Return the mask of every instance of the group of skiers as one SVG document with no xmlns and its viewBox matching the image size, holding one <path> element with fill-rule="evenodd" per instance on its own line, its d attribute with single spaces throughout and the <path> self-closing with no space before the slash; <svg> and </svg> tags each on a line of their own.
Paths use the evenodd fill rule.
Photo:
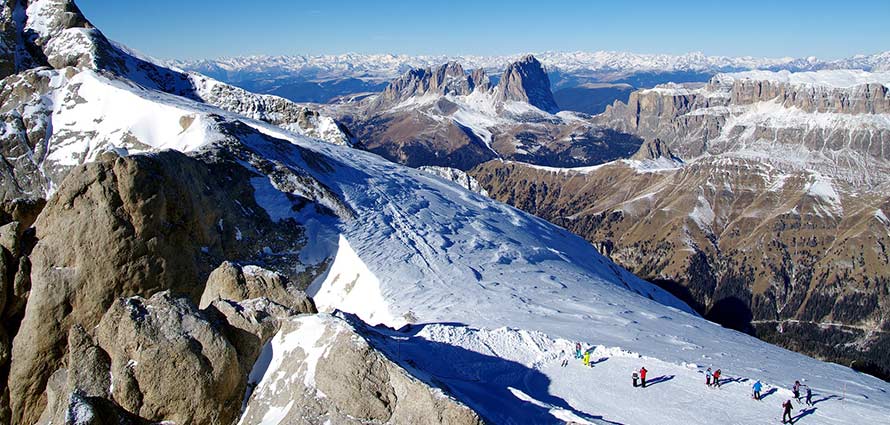
<svg viewBox="0 0 890 425">
<path fill-rule="evenodd" d="M 799 403 L 801 399 L 801 388 L 805 387 L 805 402 L 807 406 L 813 406 L 812 396 L 813 394 L 811 389 L 809 386 L 802 386 L 799 381 L 796 380 L 792 388 L 792 392 L 794 399 Z M 789 399 L 782 403 L 783 410 L 782 423 L 793 423 L 793 406 L 791 400 Z M 758 380 L 753 387 L 754 393 L 753 397 L 757 400 L 761 400 L 761 394 L 762 384 Z"/>
<path fill-rule="evenodd" d="M 719 369 L 713 372 L 710 367 L 706 371 L 706 386 L 710 387 L 719 388 L 720 384 L 720 377 L 723 372 Z"/>
<path fill-rule="evenodd" d="M 807 386 L 801 385 L 800 381 L 795 381 L 792 390 L 793 396 L 799 403 L 801 399 L 801 388 L 805 387 L 805 403 L 809 406 L 813 406 L 812 397 L 812 390 Z M 720 378 L 723 372 L 719 369 L 714 371 L 709 367 L 706 371 L 706 386 L 716 388 L 720 387 Z M 575 359 L 581 359 L 585 366 L 593 367 L 593 363 L 590 360 L 590 350 L 583 350 L 581 343 L 576 343 L 575 350 Z M 646 383 L 647 369 L 643 367 L 638 371 L 632 372 L 632 382 L 634 387 L 638 387 L 646 388 Z M 793 406 L 790 399 L 782 404 L 783 412 L 782 423 L 793 423 Z M 752 398 L 756 400 L 762 400 L 762 394 L 763 384 L 758 380 L 752 386 L 753 393 Z M 563 350 L 561 366 L 565 368 L 568 364 L 568 359 L 564 358 L 565 353 Z"/>
<path fill-rule="evenodd" d="M 580 343 L 576 343 L 575 352 L 575 359 L 581 359 L 584 366 L 593 367 L 595 363 L 591 362 L 590 354 L 591 354 L 589 350 L 583 350 Z"/>
</svg>

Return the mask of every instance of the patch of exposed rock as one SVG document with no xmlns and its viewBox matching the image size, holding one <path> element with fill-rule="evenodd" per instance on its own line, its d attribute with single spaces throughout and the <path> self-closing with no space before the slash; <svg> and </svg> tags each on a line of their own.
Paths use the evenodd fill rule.
<svg viewBox="0 0 890 425">
<path fill-rule="evenodd" d="M 290 283 L 286 277 L 276 272 L 252 265 L 243 266 L 226 261 L 210 274 L 199 304 L 200 308 L 205 308 L 216 300 L 230 300 L 238 302 L 255 298 L 263 297 L 293 310 L 303 313 L 313 313 L 318 312 L 313 302 L 297 285 Z"/>
<path fill-rule="evenodd" d="M 30 256 L 30 291 L 20 329 L 13 342 L 9 385 L 14 423 L 34 422 L 45 405 L 44 388 L 52 373 L 63 365 L 68 332 L 75 324 L 90 329 L 96 325 L 116 298 L 137 295 L 146 297 L 167 289 L 198 302 L 204 291 L 204 284 L 213 269 L 225 259 L 262 259 L 264 249 L 285 252 L 305 244 L 301 228 L 293 221 L 272 222 L 255 201 L 252 180 L 257 174 L 221 157 L 208 157 L 206 163 L 173 151 L 128 157 L 111 157 L 73 169 L 35 222 L 38 241 Z M 277 255 L 273 260 L 298 266 L 287 276 L 291 281 L 302 281 L 301 273 L 317 273 L 317 268 L 301 266 L 295 253 L 293 257 Z"/>
<path fill-rule="evenodd" d="M 456 400 L 418 380 L 369 344 L 358 330 L 343 319 L 325 314 L 319 314 L 291 319 L 283 323 L 280 330 L 269 343 L 251 375 L 256 379 L 256 385 L 249 398 L 240 423 L 258 423 L 264 418 L 274 418 L 282 423 L 301 424 L 334 423 L 345 424 L 379 423 L 384 424 L 479 424 L 484 423 L 475 412 Z"/>
</svg>

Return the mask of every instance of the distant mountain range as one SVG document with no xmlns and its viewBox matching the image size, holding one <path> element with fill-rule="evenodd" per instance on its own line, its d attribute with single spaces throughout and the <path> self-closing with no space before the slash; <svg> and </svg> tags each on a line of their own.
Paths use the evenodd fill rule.
<svg viewBox="0 0 890 425">
<path fill-rule="evenodd" d="M 344 54 L 338 55 L 255 56 L 186 61 L 169 61 L 168 65 L 203 74 L 254 92 L 279 95 L 293 101 L 323 103 L 340 96 L 363 92 L 377 92 L 385 88 L 387 82 L 412 69 L 422 69 L 450 62 L 458 62 L 468 69 L 480 68 L 493 75 L 503 72 L 508 64 L 515 62 L 525 55 L 493 56 L 451 56 L 441 55 L 419 56 L 384 54 Z M 579 89 L 595 98 L 603 87 L 589 88 L 592 83 L 623 83 L 638 88 L 645 88 L 668 82 L 704 82 L 717 73 L 760 69 L 771 70 L 809 71 L 827 69 L 862 69 L 868 71 L 890 70 L 890 51 L 835 60 L 823 60 L 816 58 L 774 58 L 711 56 L 698 52 L 676 55 L 597 51 L 593 52 L 547 52 L 535 54 L 548 71 L 556 98 L 561 108 L 590 113 L 600 113 L 612 100 L 627 100 L 628 90 L 621 90 L 605 101 L 592 100 L 587 104 L 577 102 Z"/>
</svg>

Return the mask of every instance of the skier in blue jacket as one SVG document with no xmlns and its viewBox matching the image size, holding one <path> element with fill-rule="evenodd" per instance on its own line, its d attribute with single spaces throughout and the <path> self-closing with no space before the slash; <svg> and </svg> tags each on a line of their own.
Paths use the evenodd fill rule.
<svg viewBox="0 0 890 425">
<path fill-rule="evenodd" d="M 760 400 L 761 396 L 762 386 L 761 382 L 758 379 L 753 385 L 753 398 L 756 400 Z"/>
</svg>

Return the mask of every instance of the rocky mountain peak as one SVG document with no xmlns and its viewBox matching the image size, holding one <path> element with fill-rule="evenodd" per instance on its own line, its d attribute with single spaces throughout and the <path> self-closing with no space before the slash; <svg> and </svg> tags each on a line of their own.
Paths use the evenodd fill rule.
<svg viewBox="0 0 890 425">
<path fill-rule="evenodd" d="M 442 65 L 420 69 L 411 69 L 398 78 L 392 81 L 383 92 L 382 99 L 387 102 L 399 102 L 415 96 L 422 96 L 427 94 L 450 95 L 468 95 L 475 89 L 474 79 L 466 73 L 462 66 L 457 61 L 450 61 Z"/>
<path fill-rule="evenodd" d="M 475 90 L 480 90 L 486 92 L 491 89 L 491 83 L 490 78 L 487 74 L 484 69 L 480 68 L 476 68 L 470 75 L 470 80 Z"/>
<path fill-rule="evenodd" d="M 497 101 L 501 102 L 510 101 L 526 102 L 542 110 L 552 113 L 558 112 L 559 108 L 554 99 L 551 91 L 549 78 L 542 64 L 533 55 L 527 55 L 507 66 L 498 85 Z"/>
</svg>

